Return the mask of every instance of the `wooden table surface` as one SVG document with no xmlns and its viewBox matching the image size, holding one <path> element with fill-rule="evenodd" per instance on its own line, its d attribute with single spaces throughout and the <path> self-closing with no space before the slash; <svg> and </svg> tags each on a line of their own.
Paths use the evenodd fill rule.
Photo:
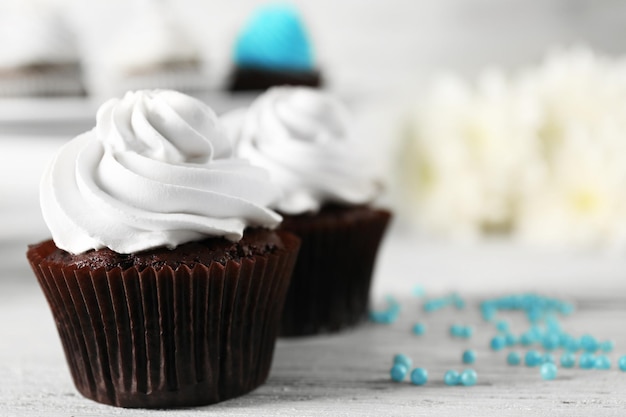
<svg viewBox="0 0 626 417">
<path fill-rule="evenodd" d="M 619 371 L 616 364 L 618 357 L 626 353 L 626 304 L 623 290 L 608 291 L 600 295 L 570 289 L 550 292 L 577 305 L 573 315 L 560 319 L 564 329 L 579 336 L 588 332 L 600 339 L 612 339 L 615 343 L 611 370 L 560 369 L 555 381 L 542 381 L 538 369 L 524 366 L 513 367 L 506 364 L 506 349 L 496 353 L 489 348 L 489 340 L 495 334 L 494 325 L 481 320 L 477 303 L 485 298 L 504 294 L 499 287 L 490 289 L 483 284 L 480 290 L 459 292 L 468 302 L 464 310 L 448 308 L 428 314 L 423 312 L 424 298 L 417 298 L 406 292 L 397 295 L 402 307 L 398 320 L 390 326 L 365 322 L 356 329 L 335 335 L 278 341 L 272 370 L 267 383 L 248 395 L 211 406 L 176 410 L 125 410 L 102 405 L 83 398 L 73 387 L 53 322 L 43 295 L 23 261 L 18 260 L 18 266 L 2 274 L 0 292 L 0 416 L 144 416 L 155 415 L 182 416 L 210 415 L 231 416 L 413 416 L 425 415 L 454 416 L 538 415 L 543 416 L 623 416 L 626 411 L 626 373 Z M 421 387 L 391 381 L 388 373 L 395 353 L 404 353 L 412 357 L 414 364 L 429 370 L 429 382 Z M 447 369 L 462 370 L 461 355 L 466 348 L 473 348 L 478 355 L 474 367 L 478 374 L 478 385 L 471 387 L 450 387 L 443 384 L 443 375 Z M 449 337 L 449 326 L 455 323 L 473 325 L 475 335 L 467 341 Z M 513 332 L 520 333 L 529 327 L 525 317 L 519 313 L 501 313 L 500 317 L 510 320 Z M 388 265 L 398 253 L 399 238 L 392 236 L 383 252 L 381 262 Z M 419 320 L 427 325 L 427 332 L 422 336 L 412 335 L 410 326 Z M 377 280 L 384 279 L 394 269 L 380 265 Z M 4 250 L 2 258 L 17 257 L 21 250 Z M 378 296 L 374 306 L 382 308 L 384 298 Z M 429 284 L 427 279 L 424 283 L 428 296 Z"/>
</svg>

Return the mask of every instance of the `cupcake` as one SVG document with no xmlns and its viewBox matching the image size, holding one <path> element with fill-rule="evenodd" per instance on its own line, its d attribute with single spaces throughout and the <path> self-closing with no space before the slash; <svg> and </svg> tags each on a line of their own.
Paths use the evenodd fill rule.
<svg viewBox="0 0 626 417">
<path fill-rule="evenodd" d="M 229 87 L 231 91 L 264 90 L 272 86 L 285 85 L 299 85 L 317 87 L 321 85 L 321 74 L 315 67 L 311 42 L 301 17 L 297 10 L 292 5 L 278 4 L 270 4 L 257 9 L 239 35 L 236 41 L 234 51 L 234 68 Z"/>
<path fill-rule="evenodd" d="M 209 404 L 244 394 L 263 384 L 269 372 L 284 300 L 299 246 L 298 239 L 286 232 L 273 230 L 282 218 L 268 207 L 278 194 L 265 171 L 233 157 L 232 148 L 212 110 L 197 100 L 175 91 L 132 91 L 120 99 L 111 99 L 99 108 L 95 129 L 80 135 L 62 147 L 44 172 L 40 189 L 42 212 L 53 239 L 29 246 L 27 256 L 52 311 L 76 388 L 86 397 L 102 403 L 124 407 L 161 408 Z"/>
<path fill-rule="evenodd" d="M 282 196 L 273 206 L 285 217 L 280 229 L 292 232 L 301 238 L 302 244 L 282 316 L 281 335 L 295 336 L 337 331 L 356 324 L 366 314 L 372 273 L 378 248 L 390 218 L 389 211 L 372 207 L 372 203 L 381 190 L 380 181 L 367 169 L 371 166 L 364 151 L 365 146 L 351 130 L 348 112 L 340 102 L 320 90 L 302 87 L 276 87 L 263 94 L 246 110 L 236 111 L 223 116 L 230 135 L 234 138 L 238 154 L 269 171 L 272 179 L 282 189 Z"/>
<path fill-rule="evenodd" d="M 182 21 L 178 19 L 172 5 L 166 2 L 150 2 L 142 0 L 109 0 L 105 2 L 82 2 L 73 7 L 70 17 L 78 37 L 85 74 L 86 86 L 90 95 L 100 98 L 120 95 L 129 90 L 144 89 L 172 89 L 191 94 L 201 93 L 208 89 L 208 78 L 204 73 L 199 47 L 194 40 Z"/>
<path fill-rule="evenodd" d="M 55 96 L 82 95 L 83 91 L 78 55 L 73 36 L 58 10 L 51 5 L 37 4 L 30 2 L 11 2 L 0 5 L 0 39 L 4 40 L 0 45 L 0 97 Z"/>
</svg>

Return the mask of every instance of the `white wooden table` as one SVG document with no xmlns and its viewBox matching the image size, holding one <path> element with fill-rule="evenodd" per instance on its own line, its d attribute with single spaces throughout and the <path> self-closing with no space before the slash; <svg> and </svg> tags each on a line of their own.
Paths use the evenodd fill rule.
<svg viewBox="0 0 626 417">
<path fill-rule="evenodd" d="M 22 256 L 24 247 L 21 242 L 2 247 L 2 264 L 13 266 L 2 270 L 0 287 L 0 416 L 140 416 L 157 415 L 180 416 L 212 415 L 229 416 L 342 416 L 495 415 L 587 416 L 591 414 L 606 416 L 623 416 L 626 409 L 626 373 L 617 370 L 617 357 L 626 353 L 626 294 L 622 281 L 626 267 L 623 261 L 599 258 L 594 262 L 570 256 L 570 264 L 591 274 L 595 270 L 595 292 L 573 281 L 542 282 L 540 273 L 521 281 L 513 271 L 533 259 L 542 259 L 535 253 L 522 256 L 523 252 L 503 244 L 462 249 L 418 242 L 394 231 L 386 242 L 377 271 L 374 307 L 382 308 L 386 291 L 395 294 L 403 306 L 398 321 L 390 325 L 364 324 L 356 329 L 337 335 L 278 341 L 271 373 L 267 383 L 248 395 L 212 406 L 174 410 L 124 410 L 98 404 L 84 398 L 74 389 L 47 304 Z M 477 302 L 483 298 L 534 289 L 573 302 L 578 307 L 574 315 L 560 320 L 566 330 L 579 336 L 588 332 L 601 339 L 612 338 L 616 343 L 611 370 L 560 369 L 556 381 L 542 381 L 538 368 L 512 367 L 505 363 L 506 351 L 493 352 L 488 346 L 495 329 L 480 317 Z M 415 365 L 428 368 L 430 380 L 425 386 L 417 387 L 407 382 L 395 383 L 390 380 L 389 371 L 394 353 L 404 353 L 412 357 Z M 428 314 L 422 311 L 423 300 L 412 296 L 409 289 L 420 282 L 431 296 L 445 295 L 449 289 L 456 289 L 467 301 L 467 309 L 460 311 L 450 308 Z M 478 384 L 473 387 L 447 387 L 442 381 L 446 369 L 462 370 L 461 353 L 466 348 L 475 349 Z M 475 336 L 468 340 L 452 339 L 447 333 L 452 323 L 472 324 Z M 503 314 L 517 334 L 527 329 L 528 324 L 521 314 Z M 543 259 L 543 270 L 568 272 L 565 255 L 550 263 Z M 419 337 L 410 333 L 411 325 L 419 320 L 428 325 L 426 334 Z M 396 260 L 411 253 L 416 267 L 408 270 Z M 506 273 L 507 264 L 511 280 L 509 287 L 494 278 Z"/>
</svg>

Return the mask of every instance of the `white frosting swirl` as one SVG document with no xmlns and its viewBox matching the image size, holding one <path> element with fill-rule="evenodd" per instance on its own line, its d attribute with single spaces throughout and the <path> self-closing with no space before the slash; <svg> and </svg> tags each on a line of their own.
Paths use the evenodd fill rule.
<svg viewBox="0 0 626 417">
<path fill-rule="evenodd" d="M 263 94 L 245 111 L 237 111 L 224 116 L 223 120 L 231 134 L 236 140 L 236 152 L 256 165 L 266 168 L 270 173 L 272 180 L 278 184 L 284 194 L 275 206 L 281 213 L 298 214 L 318 211 L 323 204 L 330 202 L 353 205 L 371 202 L 380 191 L 380 185 L 370 171 L 364 144 L 359 142 L 349 128 L 351 124 L 347 110 L 340 102 L 331 96 L 316 89 L 301 87 L 275 87 Z"/>
<path fill-rule="evenodd" d="M 161 246 L 172 248 L 182 243 L 210 236 L 223 236 L 231 240 L 239 240 L 246 226 L 275 227 L 281 220 L 280 216 L 266 207 L 277 198 L 279 191 L 269 181 L 268 173 L 244 160 L 233 158 L 231 145 L 213 111 L 198 100 L 177 92 L 164 90 L 128 92 L 123 99 L 111 99 L 98 110 L 96 127 L 66 144 L 48 166 L 42 179 L 40 194 L 43 216 L 58 247 L 72 253 L 107 247 L 119 253 L 130 253 Z"/>
</svg>

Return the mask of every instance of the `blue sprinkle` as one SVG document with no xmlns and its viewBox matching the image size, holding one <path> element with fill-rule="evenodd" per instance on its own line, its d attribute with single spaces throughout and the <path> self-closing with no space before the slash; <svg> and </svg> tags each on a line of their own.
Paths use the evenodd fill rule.
<svg viewBox="0 0 626 417">
<path fill-rule="evenodd" d="M 554 355 L 550 353 L 545 353 L 542 358 L 542 363 L 556 363 L 556 361 Z"/>
<path fill-rule="evenodd" d="M 461 373 L 460 378 L 460 383 L 464 386 L 472 386 L 476 384 L 477 380 L 477 373 L 472 369 L 466 369 Z"/>
<path fill-rule="evenodd" d="M 462 362 L 466 364 L 472 364 L 475 362 L 476 358 L 476 353 L 472 350 L 468 349 L 463 352 L 462 358 Z"/>
<path fill-rule="evenodd" d="M 422 323 L 417 323 L 413 326 L 412 331 L 415 335 L 423 335 L 426 331 L 426 325 Z"/>
<path fill-rule="evenodd" d="M 457 385 L 460 381 L 460 375 L 457 371 L 453 370 L 449 370 L 445 373 L 444 378 L 444 383 L 449 386 L 452 386 Z"/>
<path fill-rule="evenodd" d="M 566 368 L 570 368 L 574 367 L 576 362 L 576 355 L 570 352 L 566 352 L 561 355 L 560 362 L 562 367 Z"/>
<path fill-rule="evenodd" d="M 545 380 L 553 380 L 556 378 L 557 374 L 557 368 L 555 364 L 553 363 L 543 363 L 545 364 L 541 365 L 540 371 L 541 377 Z"/>
<path fill-rule="evenodd" d="M 506 339 L 505 337 L 501 335 L 497 335 L 492 338 L 490 343 L 490 347 L 494 350 L 498 351 L 503 349 L 506 345 Z"/>
<path fill-rule="evenodd" d="M 547 350 L 553 350 L 559 347 L 560 345 L 560 339 L 559 334 L 555 333 L 546 333 L 543 338 L 542 341 L 542 346 Z"/>
<path fill-rule="evenodd" d="M 427 383 L 428 379 L 428 373 L 426 369 L 422 368 L 415 368 L 411 373 L 410 377 L 411 381 L 414 385 L 423 385 Z"/>
<path fill-rule="evenodd" d="M 485 321 L 490 321 L 495 317 L 497 310 L 491 303 L 487 302 L 483 302 L 481 305 L 481 310 L 482 316 Z"/>
<path fill-rule="evenodd" d="M 598 343 L 594 337 L 588 334 L 584 335 L 580 338 L 580 344 L 582 348 L 583 349 L 588 352 L 595 352 L 599 348 L 599 344 Z"/>
<path fill-rule="evenodd" d="M 521 357 L 519 353 L 514 351 L 511 351 L 507 356 L 507 363 L 510 365 L 515 366 L 520 364 L 521 362 Z"/>
<path fill-rule="evenodd" d="M 594 368 L 602 370 L 606 370 L 610 369 L 611 365 L 611 362 L 608 356 L 604 355 L 598 355 L 595 359 L 594 364 Z"/>
<path fill-rule="evenodd" d="M 532 333 L 530 332 L 525 332 L 520 336 L 519 341 L 523 346 L 529 346 L 533 344 L 536 340 Z"/>
<path fill-rule="evenodd" d="M 454 324 L 450 326 L 449 332 L 451 336 L 456 337 L 460 337 L 460 335 L 463 331 L 463 326 L 458 324 Z"/>
<path fill-rule="evenodd" d="M 471 338 L 473 334 L 473 328 L 470 326 L 464 326 L 461 330 L 459 337 L 469 339 L 467 338 Z"/>
<path fill-rule="evenodd" d="M 601 342 L 599 346 L 600 350 L 607 353 L 612 352 L 614 348 L 614 342 L 611 340 L 607 340 L 602 342 Z"/>
<path fill-rule="evenodd" d="M 433 312 L 439 310 L 443 308 L 447 305 L 447 301 L 440 299 L 432 299 L 425 302 L 423 308 L 425 312 Z"/>
<path fill-rule="evenodd" d="M 407 370 L 411 368 L 412 366 L 412 359 L 406 355 L 404 354 L 396 354 L 393 359 L 393 364 L 399 364 L 404 365 L 407 369 Z"/>
<path fill-rule="evenodd" d="M 408 368 L 403 364 L 397 363 L 392 366 L 392 367 L 390 371 L 390 375 L 392 380 L 396 382 L 400 382 L 404 380 L 408 372 Z"/>
<path fill-rule="evenodd" d="M 580 341 L 576 338 L 572 337 L 571 336 L 567 342 L 566 341 L 565 349 L 571 352 L 576 352 L 581 349 Z"/>
<path fill-rule="evenodd" d="M 622 356 L 621 356 L 618 361 L 618 366 L 621 371 L 626 371 L 626 355 Z"/>
<path fill-rule="evenodd" d="M 506 345 L 510 347 L 510 346 L 514 346 L 517 342 L 518 340 L 516 336 L 514 334 L 510 333 L 506 333 L 505 336 Z"/>
<path fill-rule="evenodd" d="M 387 310 L 373 311 L 369 311 L 369 317 L 370 321 L 377 323 L 384 324 L 390 324 L 396 321 L 399 315 L 401 309 L 400 304 L 395 298 L 391 296 L 387 296 L 386 298 L 388 305 Z"/>
<path fill-rule="evenodd" d="M 585 369 L 592 369 L 595 365 L 595 357 L 592 353 L 588 352 L 585 352 L 580 355 L 579 362 L 579 364 L 580 368 Z"/>
<path fill-rule="evenodd" d="M 531 367 L 539 366 L 542 362 L 543 357 L 542 357 L 541 353 L 535 350 L 530 350 L 526 352 L 525 357 L 525 362 L 526 366 Z"/>
<path fill-rule="evenodd" d="M 496 323 L 496 329 L 501 332 L 505 333 L 509 331 L 509 324 L 508 322 L 504 320 L 501 320 Z"/>
</svg>

